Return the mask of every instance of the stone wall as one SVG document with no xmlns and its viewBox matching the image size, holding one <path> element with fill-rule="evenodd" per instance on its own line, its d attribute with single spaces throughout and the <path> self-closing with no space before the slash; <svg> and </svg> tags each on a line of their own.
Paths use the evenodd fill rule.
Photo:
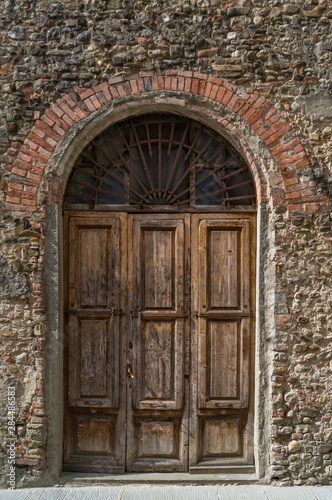
<svg viewBox="0 0 332 500">
<path fill-rule="evenodd" d="M 46 452 L 48 439 L 45 412 L 45 341 L 47 337 L 43 277 L 48 272 L 43 266 L 46 204 L 61 203 L 60 179 L 48 165 L 62 153 L 63 137 L 91 115 L 98 115 L 99 108 L 119 102 L 124 106 L 127 98 L 149 101 L 148 93 L 153 90 L 156 96 L 185 93 L 193 96 L 192 109 L 201 106 L 221 117 L 219 124 L 240 143 L 253 134 L 245 158 L 265 170 L 255 179 L 265 185 L 262 198 L 269 213 L 270 252 L 262 265 L 272 259 L 275 267 L 275 288 L 269 304 L 273 304 L 274 324 L 266 326 L 264 335 L 266 374 L 265 396 L 273 405 L 265 409 L 265 425 L 268 430 L 265 445 L 267 466 L 262 478 L 286 484 L 326 484 L 332 481 L 332 393 L 331 376 L 332 234 L 329 213 L 331 209 L 332 99 L 329 78 L 332 44 L 330 7 L 326 2 L 231 1 L 211 0 L 160 2 L 123 0 L 57 1 L 4 0 L 0 5 L 0 125 L 1 182 L 0 332 L 2 472 L 8 472 L 7 445 L 11 443 L 7 425 L 7 387 L 16 386 L 16 457 L 18 485 L 39 484 L 50 480 Z M 276 123 L 287 127 L 268 144 L 269 131 L 251 128 L 263 116 L 268 128 L 276 125 L 268 119 L 278 116 Z M 244 121 L 238 112 L 248 99 L 258 104 L 253 113 L 261 111 L 255 122 Z M 69 109 L 54 112 L 59 98 Z M 8 487 L 6 476 L 2 475 L 3 486 Z M 291 140 L 297 141 L 289 150 Z"/>
<path fill-rule="evenodd" d="M 332 297 L 331 293 L 332 249 L 332 236 L 329 215 L 315 215 L 311 217 L 294 216 L 288 217 L 278 209 L 274 225 L 278 228 L 276 238 L 276 302 L 275 309 L 276 331 L 273 348 L 274 355 L 272 383 L 272 424 L 271 473 L 273 478 L 291 478 L 295 484 L 327 484 L 331 479 L 332 419 L 331 382 L 332 331 L 331 314 Z"/>
</svg>

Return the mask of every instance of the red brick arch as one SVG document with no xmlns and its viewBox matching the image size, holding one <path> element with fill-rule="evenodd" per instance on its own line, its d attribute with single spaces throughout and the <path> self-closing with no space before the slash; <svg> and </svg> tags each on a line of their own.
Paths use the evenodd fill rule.
<svg viewBox="0 0 332 500">
<path fill-rule="evenodd" d="M 38 119 L 20 148 L 13 163 L 8 165 L 8 170 L 13 174 L 12 178 L 3 188 L 6 192 L 6 207 L 12 210 L 29 213 L 37 210 L 37 194 L 47 164 L 59 143 L 72 127 L 109 103 L 123 97 L 152 93 L 158 91 L 166 91 L 168 95 L 177 96 L 181 93 L 202 96 L 229 109 L 258 136 L 268 149 L 278 168 L 283 182 L 283 188 L 271 188 L 270 195 L 274 205 L 286 204 L 289 210 L 311 212 L 325 207 L 325 200 L 317 194 L 316 185 L 313 180 L 299 181 L 298 170 L 310 164 L 303 146 L 295 134 L 293 124 L 276 110 L 273 105 L 257 92 L 247 93 L 222 79 L 204 74 L 185 71 L 170 70 L 163 72 L 142 72 L 138 74 L 115 77 L 90 89 L 78 89 L 68 94 L 64 94 Z M 260 200 L 265 200 L 264 181 L 256 168 L 252 168 Z M 13 146 L 9 152 L 8 158 L 13 158 Z M 227 128 L 227 121 L 222 118 L 221 123 Z"/>
</svg>

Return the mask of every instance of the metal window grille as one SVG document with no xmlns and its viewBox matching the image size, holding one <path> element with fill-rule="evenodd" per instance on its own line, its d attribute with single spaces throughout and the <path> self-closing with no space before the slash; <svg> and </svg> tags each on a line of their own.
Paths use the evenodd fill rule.
<svg viewBox="0 0 332 500">
<path fill-rule="evenodd" d="M 147 211 L 160 210 L 164 208 L 177 211 L 200 210 L 213 207 L 220 211 L 239 210 L 254 210 L 256 205 L 255 185 L 248 167 L 237 151 L 219 134 L 206 126 L 186 117 L 166 114 L 148 114 L 126 120 L 111 126 L 90 142 L 77 159 L 68 181 L 65 196 L 65 209 L 113 209 Z"/>
</svg>

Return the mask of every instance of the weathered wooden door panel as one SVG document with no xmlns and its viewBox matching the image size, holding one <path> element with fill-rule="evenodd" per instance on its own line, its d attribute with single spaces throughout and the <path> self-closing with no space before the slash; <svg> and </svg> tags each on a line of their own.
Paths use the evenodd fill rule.
<svg viewBox="0 0 332 500">
<path fill-rule="evenodd" d="M 128 400 L 128 434 L 127 467 L 132 471 L 155 470 L 159 471 L 186 470 L 187 464 L 187 404 L 185 397 L 185 361 L 188 339 L 188 294 L 189 216 L 178 216 L 160 215 L 156 216 L 131 216 L 132 238 L 129 248 L 132 249 L 129 275 L 132 288 L 131 308 L 133 312 L 132 317 L 132 348 L 128 354 L 128 362 L 131 366 L 134 378 L 131 379 Z"/>
<path fill-rule="evenodd" d="M 119 408 L 119 359 L 120 355 L 119 348 L 119 317 L 95 317 L 86 314 L 78 313 L 69 315 L 68 322 L 68 330 L 71 334 L 69 338 L 69 369 L 68 386 L 69 390 L 68 397 L 69 406 L 85 407 L 94 406 L 110 408 Z"/>
<path fill-rule="evenodd" d="M 193 472 L 201 469 L 215 471 L 231 464 L 252 464 L 252 442 L 248 433 L 252 417 L 250 391 L 252 384 L 250 377 L 250 364 L 252 345 L 251 306 L 253 299 L 250 286 L 253 263 L 250 251 L 251 240 L 249 220 L 221 219 L 212 215 L 192 216 L 192 302 L 196 315 L 193 322 L 191 355 L 193 360 L 192 371 L 191 396 L 192 400 L 190 421 L 191 427 L 190 448 L 191 452 L 190 465 Z"/>
<path fill-rule="evenodd" d="M 250 328 L 249 318 L 223 319 L 211 319 L 199 318 L 200 331 L 199 346 L 199 370 L 198 403 L 199 408 L 248 408 L 249 390 L 249 352 L 250 348 L 249 339 Z"/>
<path fill-rule="evenodd" d="M 204 417 L 200 419 L 201 453 L 201 461 L 209 461 L 209 466 L 218 466 L 223 459 L 229 460 L 230 457 L 235 458 L 239 457 L 241 459 L 243 455 L 242 437 L 243 431 L 243 424 L 241 415 L 234 415 L 230 416 L 226 415 L 221 415 L 217 417 Z"/>
<path fill-rule="evenodd" d="M 119 331 L 125 329 L 125 316 L 121 316 L 126 294 L 126 213 L 95 217 L 77 214 L 69 218 L 68 223 L 67 264 L 68 294 L 66 298 L 67 328 L 67 351 L 66 362 L 68 397 L 65 424 L 65 467 L 71 470 L 117 472 L 123 472 L 125 465 L 125 363 L 123 352 L 125 346 Z"/>
</svg>

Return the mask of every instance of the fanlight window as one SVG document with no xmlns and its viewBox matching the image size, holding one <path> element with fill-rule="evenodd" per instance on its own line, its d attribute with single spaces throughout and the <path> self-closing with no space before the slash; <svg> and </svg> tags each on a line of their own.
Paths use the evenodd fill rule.
<svg viewBox="0 0 332 500">
<path fill-rule="evenodd" d="M 65 208 L 95 209 L 120 208 L 124 210 L 155 210 L 165 206 L 176 210 L 201 209 L 213 206 L 219 210 L 254 209 L 256 201 L 254 184 L 248 167 L 240 156 L 224 138 L 204 125 L 193 120 L 175 115 L 161 114 L 151 114 L 128 119 L 111 126 L 90 142 L 80 155 L 70 175 L 65 196 Z"/>
</svg>

